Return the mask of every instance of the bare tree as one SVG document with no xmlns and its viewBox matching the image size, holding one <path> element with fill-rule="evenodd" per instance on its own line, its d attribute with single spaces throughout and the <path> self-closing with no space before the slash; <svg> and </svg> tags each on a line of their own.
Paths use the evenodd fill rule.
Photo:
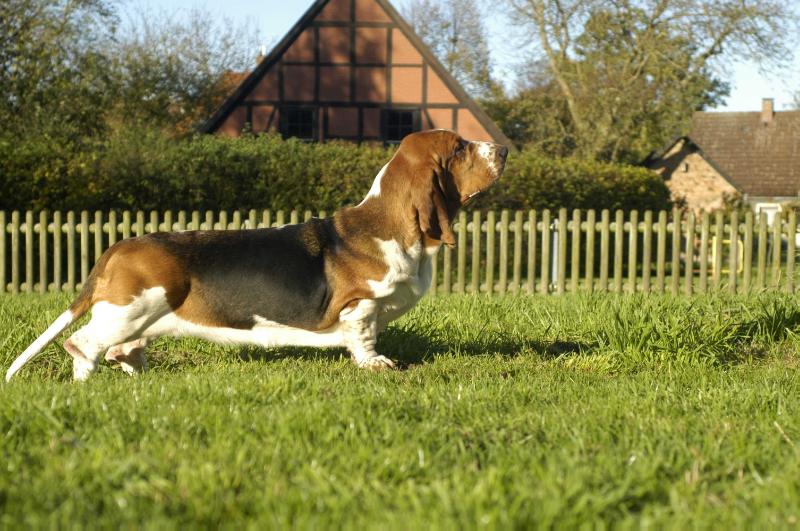
<svg viewBox="0 0 800 531">
<path fill-rule="evenodd" d="M 492 88 L 491 67 L 487 30 L 479 4 L 474 0 L 412 0 L 405 6 L 404 15 L 409 23 L 447 69 L 473 97 L 484 97 Z"/>
<path fill-rule="evenodd" d="M 122 119 L 135 119 L 158 123 L 175 129 L 178 134 L 188 132 L 210 115 L 232 88 L 230 81 L 238 79 L 241 74 L 254 67 L 259 41 L 257 33 L 251 25 L 237 25 L 225 18 L 219 18 L 204 10 L 193 9 L 179 18 L 172 13 L 139 11 L 120 28 L 111 54 L 115 62 L 115 71 L 119 78 L 118 110 Z"/>
<path fill-rule="evenodd" d="M 584 157 L 616 160 L 638 156 L 656 141 L 681 124 L 686 124 L 692 111 L 719 100 L 728 91 L 719 76 L 734 60 L 753 59 L 767 67 L 785 64 L 791 55 L 789 40 L 797 29 L 798 12 L 790 3 L 773 0 L 506 0 L 512 11 L 514 20 L 525 28 L 532 51 L 546 63 L 553 80 L 563 98 L 571 120 L 577 154 Z"/>
</svg>

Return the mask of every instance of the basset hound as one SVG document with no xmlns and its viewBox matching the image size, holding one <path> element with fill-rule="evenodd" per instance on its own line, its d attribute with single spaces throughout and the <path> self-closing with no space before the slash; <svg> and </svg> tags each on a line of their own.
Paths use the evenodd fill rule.
<svg viewBox="0 0 800 531">
<path fill-rule="evenodd" d="M 393 368 L 395 363 L 375 350 L 377 335 L 392 320 L 407 312 L 423 295 L 431 283 L 431 256 L 443 244 L 453 247 L 457 243 L 451 225 L 459 208 L 495 183 L 503 172 L 509 149 L 490 142 L 468 142 L 450 130 L 433 130 L 408 135 L 376 178 L 364 200 L 356 206 L 339 210 L 332 217 L 279 228 L 232 231 L 194 231 L 150 234 L 118 242 L 101 256 L 74 303 L 13 362 L 6 375 L 8 380 L 78 318 L 91 310 L 91 320 L 65 341 L 64 346 L 73 359 L 73 378 L 84 381 L 97 369 L 100 358 L 119 363 L 128 374 L 146 370 L 144 350 L 148 342 L 160 336 L 194 336 L 221 343 L 244 343 L 270 347 L 287 346 L 346 347 L 357 367 L 375 370 Z"/>
</svg>

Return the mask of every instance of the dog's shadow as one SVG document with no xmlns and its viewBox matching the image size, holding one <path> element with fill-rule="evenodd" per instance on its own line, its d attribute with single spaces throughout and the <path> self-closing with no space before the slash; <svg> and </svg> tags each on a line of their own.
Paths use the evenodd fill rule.
<svg viewBox="0 0 800 531">
<path fill-rule="evenodd" d="M 499 355 L 505 357 L 512 358 L 524 353 L 533 353 L 545 358 L 553 358 L 566 355 L 576 354 L 590 350 L 590 346 L 583 343 L 568 341 L 544 341 L 528 338 L 510 338 L 498 333 L 492 334 L 482 334 L 479 339 L 466 339 L 444 340 L 434 330 L 419 331 L 412 328 L 390 327 L 379 335 L 376 350 L 395 361 L 399 369 L 407 369 L 433 360 L 438 356 L 449 354 L 476 356 Z M 246 347 L 239 350 L 238 355 L 242 361 L 272 361 L 290 358 L 308 359 L 313 360 L 349 355 L 343 348 L 327 349 L 296 347 L 287 347 L 272 349 L 265 349 L 257 347 Z"/>
</svg>

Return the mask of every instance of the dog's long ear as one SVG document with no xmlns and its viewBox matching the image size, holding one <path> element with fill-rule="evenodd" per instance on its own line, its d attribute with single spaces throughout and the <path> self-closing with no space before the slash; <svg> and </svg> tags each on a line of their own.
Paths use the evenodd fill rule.
<svg viewBox="0 0 800 531">
<path fill-rule="evenodd" d="M 420 230 L 429 237 L 441 241 L 450 247 L 455 247 L 456 239 L 451 226 L 450 216 L 444 191 L 437 172 L 432 168 L 427 168 L 416 175 L 412 197 L 413 205 L 416 211 Z"/>
</svg>

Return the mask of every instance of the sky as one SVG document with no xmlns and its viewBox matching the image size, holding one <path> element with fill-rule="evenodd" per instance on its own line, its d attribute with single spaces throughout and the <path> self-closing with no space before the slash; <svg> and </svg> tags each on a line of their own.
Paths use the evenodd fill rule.
<svg viewBox="0 0 800 531">
<path fill-rule="evenodd" d="M 134 9 L 138 6 L 160 10 L 174 11 L 177 17 L 193 8 L 200 8 L 214 14 L 223 15 L 238 25 L 247 22 L 253 24 L 265 44 L 276 43 L 294 24 L 314 1 L 312 0 L 171 0 L 128 0 L 128 9 Z M 800 51 L 795 58 L 793 66 L 785 70 L 781 75 L 767 74 L 760 71 L 758 65 L 753 63 L 740 63 L 733 66 L 730 80 L 732 90 L 724 105 L 711 110 L 724 111 L 759 111 L 762 98 L 774 98 L 776 111 L 788 108 L 792 101 L 792 94 L 800 89 Z M 515 40 L 508 38 L 509 32 L 503 17 L 489 19 L 490 46 L 495 68 L 495 74 L 512 86 L 515 64 L 520 60 L 519 49 Z M 393 0 L 393 5 L 401 11 L 408 0 Z"/>
</svg>

